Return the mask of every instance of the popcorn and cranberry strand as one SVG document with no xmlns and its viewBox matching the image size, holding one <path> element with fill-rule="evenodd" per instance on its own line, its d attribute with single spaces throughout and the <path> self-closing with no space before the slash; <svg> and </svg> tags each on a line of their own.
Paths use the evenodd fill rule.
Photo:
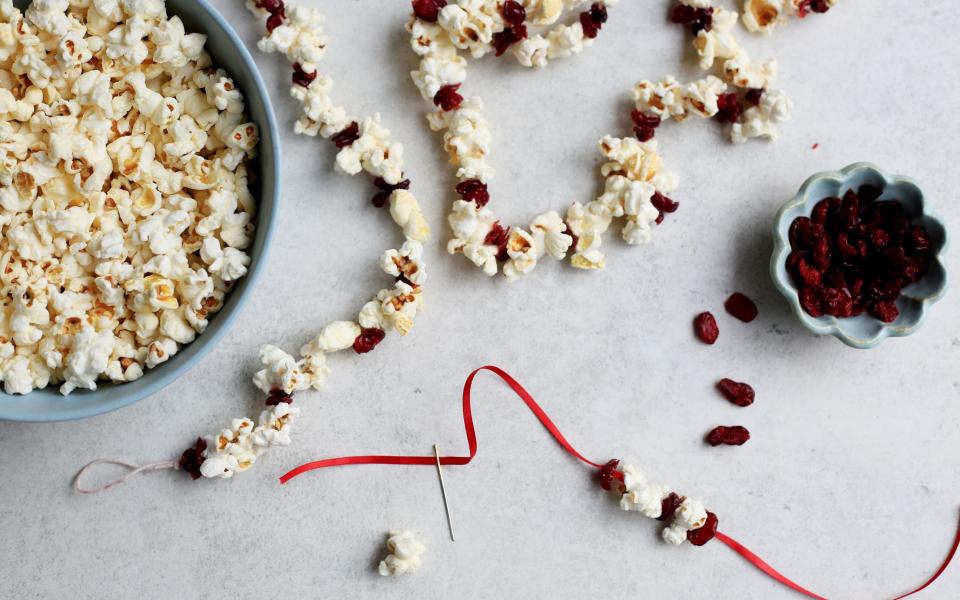
<svg viewBox="0 0 960 600">
<path fill-rule="evenodd" d="M 331 101 L 332 80 L 316 71 L 329 41 L 323 30 L 324 16 L 316 9 L 288 5 L 281 0 L 247 0 L 247 8 L 265 20 L 267 33 L 257 44 L 263 52 L 282 52 L 292 64 L 292 96 L 301 102 L 303 114 L 295 125 L 296 133 L 329 138 L 339 150 L 336 159 L 336 169 L 351 176 L 365 171 L 373 177 L 377 191 L 371 200 L 376 207 L 387 207 L 406 238 L 401 248 L 386 251 L 379 262 L 383 271 L 395 279 L 394 287 L 383 289 L 362 308 L 356 321 L 339 321 L 327 325 L 315 339 L 301 348 L 299 360 L 274 345 L 265 345 L 259 352 L 264 369 L 254 375 L 253 383 L 266 394 L 266 407 L 255 424 L 251 418 L 234 419 L 228 427 L 214 435 L 199 438 L 182 455 L 177 465 L 193 477 L 228 478 L 251 467 L 262 453 L 272 447 L 289 445 L 291 427 L 300 412 L 293 404 L 293 394 L 300 390 L 321 388 L 329 371 L 325 361 L 328 354 L 351 349 L 358 355 L 370 352 L 385 339 L 388 329 L 406 335 L 413 326 L 413 319 L 422 307 L 422 286 L 426 280 L 422 242 L 429 238 L 430 229 L 403 173 L 403 146 L 390 140 L 390 132 L 381 126 L 379 114 L 360 120 Z"/>
<path fill-rule="evenodd" d="M 504 226 L 488 205 L 490 198 L 488 184 L 495 172 L 488 162 L 492 136 L 480 98 L 464 98 L 460 90 L 466 78 L 466 59 L 459 53 L 464 50 L 476 59 L 490 53 L 500 57 L 509 51 L 524 67 L 543 68 L 551 60 L 573 56 L 583 51 L 598 35 L 608 17 L 607 9 L 613 2 L 506 0 L 413 0 L 413 15 L 407 26 L 413 50 L 421 57 L 420 68 L 411 75 L 423 97 L 437 109 L 427 117 L 432 130 L 443 132 L 444 144 L 457 171 L 459 200 L 454 202 L 448 220 L 453 232 L 447 251 L 464 256 L 491 277 L 501 270 L 511 281 L 531 271 L 546 254 L 560 261 L 571 255 L 572 266 L 583 269 L 601 269 L 607 263 L 601 248 L 602 237 L 616 218 L 624 218 L 623 239 L 634 246 L 649 241 L 653 226 L 662 222 L 665 214 L 676 211 L 679 205 L 667 196 L 676 188 L 676 177 L 665 171 L 654 141 L 604 136 L 598 147 L 607 161 L 600 170 L 606 181 L 602 195 L 587 204 L 574 203 L 563 217 L 553 210 L 537 216 L 528 228 Z M 544 34 L 531 35 L 527 25 L 553 25 L 566 12 L 583 9 L 571 25 L 557 25 Z"/>
<path fill-rule="evenodd" d="M 649 518 L 668 523 L 661 533 L 664 540 L 674 545 L 680 545 L 687 541 L 696 546 L 702 546 L 715 539 L 726 545 L 758 569 L 779 583 L 806 596 L 821 600 L 825 598 L 792 581 L 738 541 L 718 530 L 719 519 L 716 514 L 707 510 L 701 502 L 680 495 L 661 484 L 650 483 L 640 470 L 623 465 L 616 459 L 603 463 L 592 461 L 579 452 L 567 439 L 545 411 L 525 388 L 508 373 L 496 366 L 487 365 L 472 372 L 465 381 L 462 394 L 462 409 L 469 452 L 467 456 L 423 456 L 379 455 L 351 456 L 320 460 L 304 464 L 288 472 L 280 478 L 282 484 L 309 471 L 327 468 L 354 465 L 372 465 L 434 466 L 438 463 L 449 466 L 466 466 L 477 456 L 478 442 L 472 415 L 472 386 L 477 375 L 485 370 L 497 375 L 525 404 L 562 448 L 570 455 L 594 469 L 601 488 L 617 497 L 622 510 L 638 512 Z M 960 527 L 946 559 L 935 573 L 919 587 L 894 599 L 900 600 L 924 590 L 935 582 L 945 571 L 960 547 Z"/>
</svg>

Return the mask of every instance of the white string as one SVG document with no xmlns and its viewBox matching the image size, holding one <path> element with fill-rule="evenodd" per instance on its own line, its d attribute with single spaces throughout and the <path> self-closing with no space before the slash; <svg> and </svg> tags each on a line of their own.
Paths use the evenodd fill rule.
<svg viewBox="0 0 960 600">
<path fill-rule="evenodd" d="M 107 490 L 113 487 L 124 483 L 129 479 L 139 474 L 152 471 L 172 469 L 178 469 L 177 461 L 169 461 L 159 462 L 143 465 L 138 465 L 111 459 L 97 459 L 84 466 L 76 475 L 74 479 L 74 491 L 81 494 L 96 494 Z M 88 470 L 100 464 L 109 464 L 124 467 L 131 471 L 120 478 L 105 484 L 97 488 L 84 488 L 81 484 L 81 479 Z"/>
</svg>

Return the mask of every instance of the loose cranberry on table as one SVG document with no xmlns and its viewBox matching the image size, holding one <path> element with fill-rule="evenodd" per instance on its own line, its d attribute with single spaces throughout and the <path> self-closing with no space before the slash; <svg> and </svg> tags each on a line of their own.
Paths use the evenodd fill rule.
<svg viewBox="0 0 960 600">
<path fill-rule="evenodd" d="M 694 321 L 694 329 L 697 336 L 702 342 L 711 345 L 715 343 L 719 336 L 719 329 L 714 316 L 709 312 L 698 314 Z"/>
<path fill-rule="evenodd" d="M 733 445 L 740 446 L 746 443 L 750 438 L 750 433 L 745 427 L 739 426 L 718 426 L 708 434 L 707 440 L 710 445 L 715 447 L 721 445 Z"/>
<path fill-rule="evenodd" d="M 749 298 L 742 293 L 736 292 L 729 297 L 724 306 L 728 313 L 740 320 L 746 323 L 752 322 L 758 315 L 758 309 L 755 303 Z"/>
<path fill-rule="evenodd" d="M 755 400 L 755 390 L 748 384 L 734 381 L 725 377 L 717 383 L 717 389 L 732 403 L 741 407 L 746 407 L 752 405 Z"/>
<path fill-rule="evenodd" d="M 840 318 L 855 317 L 865 312 L 886 323 L 895 321 L 900 314 L 895 302 L 905 287 L 923 278 L 929 270 L 932 254 L 928 231 L 921 225 L 913 224 L 902 202 L 895 199 L 880 201 L 881 189 L 868 185 L 846 192 L 842 198 L 825 198 L 815 206 L 810 217 L 799 217 L 793 221 L 789 230 L 791 249 L 786 265 L 798 290 L 801 307 L 814 318 L 829 315 Z"/>
</svg>

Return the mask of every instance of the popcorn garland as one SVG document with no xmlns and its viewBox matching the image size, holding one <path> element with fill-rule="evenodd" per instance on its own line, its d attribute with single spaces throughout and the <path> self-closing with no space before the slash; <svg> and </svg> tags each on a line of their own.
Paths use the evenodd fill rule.
<svg viewBox="0 0 960 600">
<path fill-rule="evenodd" d="M 177 465 L 195 478 L 228 478 L 251 467 L 267 449 L 291 444 L 291 427 L 301 411 L 293 405 L 293 393 L 307 389 L 321 389 L 328 373 L 327 355 L 352 348 L 357 355 L 371 352 L 391 330 L 406 336 L 423 305 L 422 286 L 426 280 L 422 242 L 428 239 L 431 232 L 414 195 L 408 191 L 411 182 L 403 177 L 403 145 L 390 140 L 390 132 L 381 125 L 379 113 L 361 120 L 331 102 L 332 79 L 316 71 L 329 41 L 323 30 L 324 16 L 316 9 L 288 5 L 280 0 L 246 0 L 247 9 L 266 21 L 267 34 L 257 44 L 262 51 L 283 53 L 293 66 L 291 95 L 301 103 L 303 113 L 294 128 L 298 134 L 328 138 L 337 146 L 336 170 L 352 176 L 364 171 L 373 177 L 377 191 L 371 202 L 378 207 L 387 207 L 406 238 L 400 249 L 387 250 L 380 259 L 381 270 L 396 280 L 393 288 L 383 289 L 362 308 L 356 321 L 338 321 L 327 325 L 315 339 L 301 348 L 299 360 L 274 345 L 262 346 L 259 356 L 264 368 L 253 376 L 253 383 L 267 395 L 266 407 L 256 423 L 247 418 L 234 419 L 229 427 L 216 434 L 202 437 L 182 454 Z"/>
<path fill-rule="evenodd" d="M 572 266 L 582 269 L 604 269 L 607 260 L 601 249 L 602 237 L 616 218 L 624 218 L 623 239 L 632 246 L 646 243 L 652 235 L 652 227 L 679 206 L 666 195 L 676 189 L 677 177 L 665 171 L 655 141 L 605 136 L 598 145 L 607 162 L 600 168 L 606 182 L 601 196 L 585 205 L 575 202 L 563 217 L 553 210 L 537 216 L 527 228 L 505 227 L 487 205 L 490 199 L 487 185 L 496 172 L 488 163 L 492 138 L 480 98 L 465 99 L 459 91 L 466 78 L 466 59 L 459 54 L 464 50 L 476 59 L 493 52 L 498 57 L 510 52 L 523 67 L 544 68 L 552 60 L 578 55 L 595 40 L 608 17 L 607 8 L 615 2 L 586 2 L 582 0 L 453 0 L 413 0 L 413 14 L 407 26 L 414 52 L 421 56 L 420 69 L 410 74 L 423 97 L 437 107 L 427 118 L 432 130 L 443 133 L 444 145 L 457 172 L 459 200 L 454 202 L 448 220 L 454 235 L 446 247 L 451 254 L 461 254 L 491 277 L 501 269 L 509 281 L 531 272 L 546 254 L 561 261 L 570 253 Z M 565 12 L 585 8 L 572 25 L 557 25 L 544 34 L 529 35 L 528 25 L 546 26 L 555 24 Z"/>
<path fill-rule="evenodd" d="M 256 204 L 248 189 L 247 161 L 255 155 L 260 133 L 246 115 L 243 96 L 225 71 L 216 67 L 205 49 L 206 35 L 186 32 L 178 16 L 168 17 L 163 0 L 35 0 L 22 12 L 9 0 L 0 0 L 0 288 L 4 310 L 0 317 L 0 378 L 7 394 L 23 394 L 60 382 L 60 393 L 97 388 L 101 381 L 130 382 L 167 360 L 202 333 L 238 279 L 246 275 Z"/>
</svg>

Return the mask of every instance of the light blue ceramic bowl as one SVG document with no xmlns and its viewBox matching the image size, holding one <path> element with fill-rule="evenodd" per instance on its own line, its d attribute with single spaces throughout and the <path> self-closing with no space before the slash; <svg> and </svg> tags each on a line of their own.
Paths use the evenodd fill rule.
<svg viewBox="0 0 960 600">
<path fill-rule="evenodd" d="M 150 395 L 166 386 L 195 366 L 214 345 L 226 334 L 252 290 L 265 263 L 267 251 L 274 228 L 279 201 L 279 137 L 269 97 L 251 56 L 232 28 L 206 0 L 167 0 L 168 14 L 180 16 L 188 31 L 203 33 L 208 36 L 207 47 L 216 65 L 227 70 L 245 96 L 247 110 L 252 120 L 258 124 L 261 135 L 256 170 L 259 176 L 258 188 L 252 189 L 259 205 L 255 240 L 248 252 L 252 259 L 248 274 L 227 297 L 223 309 L 212 318 L 206 331 L 166 363 L 147 371 L 141 380 L 120 385 L 102 384 L 97 391 L 79 390 L 64 398 L 55 385 L 23 396 L 12 396 L 0 392 L 0 419 L 36 422 L 60 421 L 90 417 L 123 407 Z M 28 4 L 28 0 L 15 0 L 14 4 L 22 9 Z"/>
<path fill-rule="evenodd" d="M 818 335 L 833 335 L 851 347 L 865 349 L 874 347 L 887 338 L 907 336 L 917 331 L 925 319 L 930 306 L 942 298 L 948 286 L 948 274 L 943 261 L 948 242 L 948 235 L 942 222 L 931 210 L 918 184 L 910 178 L 886 174 L 870 163 L 855 163 L 838 172 L 817 173 L 805 182 L 796 196 L 778 212 L 774 232 L 775 247 L 771 265 L 771 272 L 774 283 L 790 304 L 794 313 L 807 329 Z M 873 185 L 884 191 L 881 200 L 896 199 L 901 201 L 914 222 L 926 226 L 934 255 L 929 271 L 923 279 L 905 288 L 896 303 L 901 315 L 892 323 L 884 323 L 865 313 L 857 317 L 840 319 L 830 316 L 815 318 L 806 313 L 801 306 L 797 290 L 786 268 L 786 260 L 791 251 L 789 240 L 789 227 L 798 216 L 810 216 L 815 205 L 826 197 L 841 197 L 850 189 L 858 189 L 863 185 Z"/>
</svg>

